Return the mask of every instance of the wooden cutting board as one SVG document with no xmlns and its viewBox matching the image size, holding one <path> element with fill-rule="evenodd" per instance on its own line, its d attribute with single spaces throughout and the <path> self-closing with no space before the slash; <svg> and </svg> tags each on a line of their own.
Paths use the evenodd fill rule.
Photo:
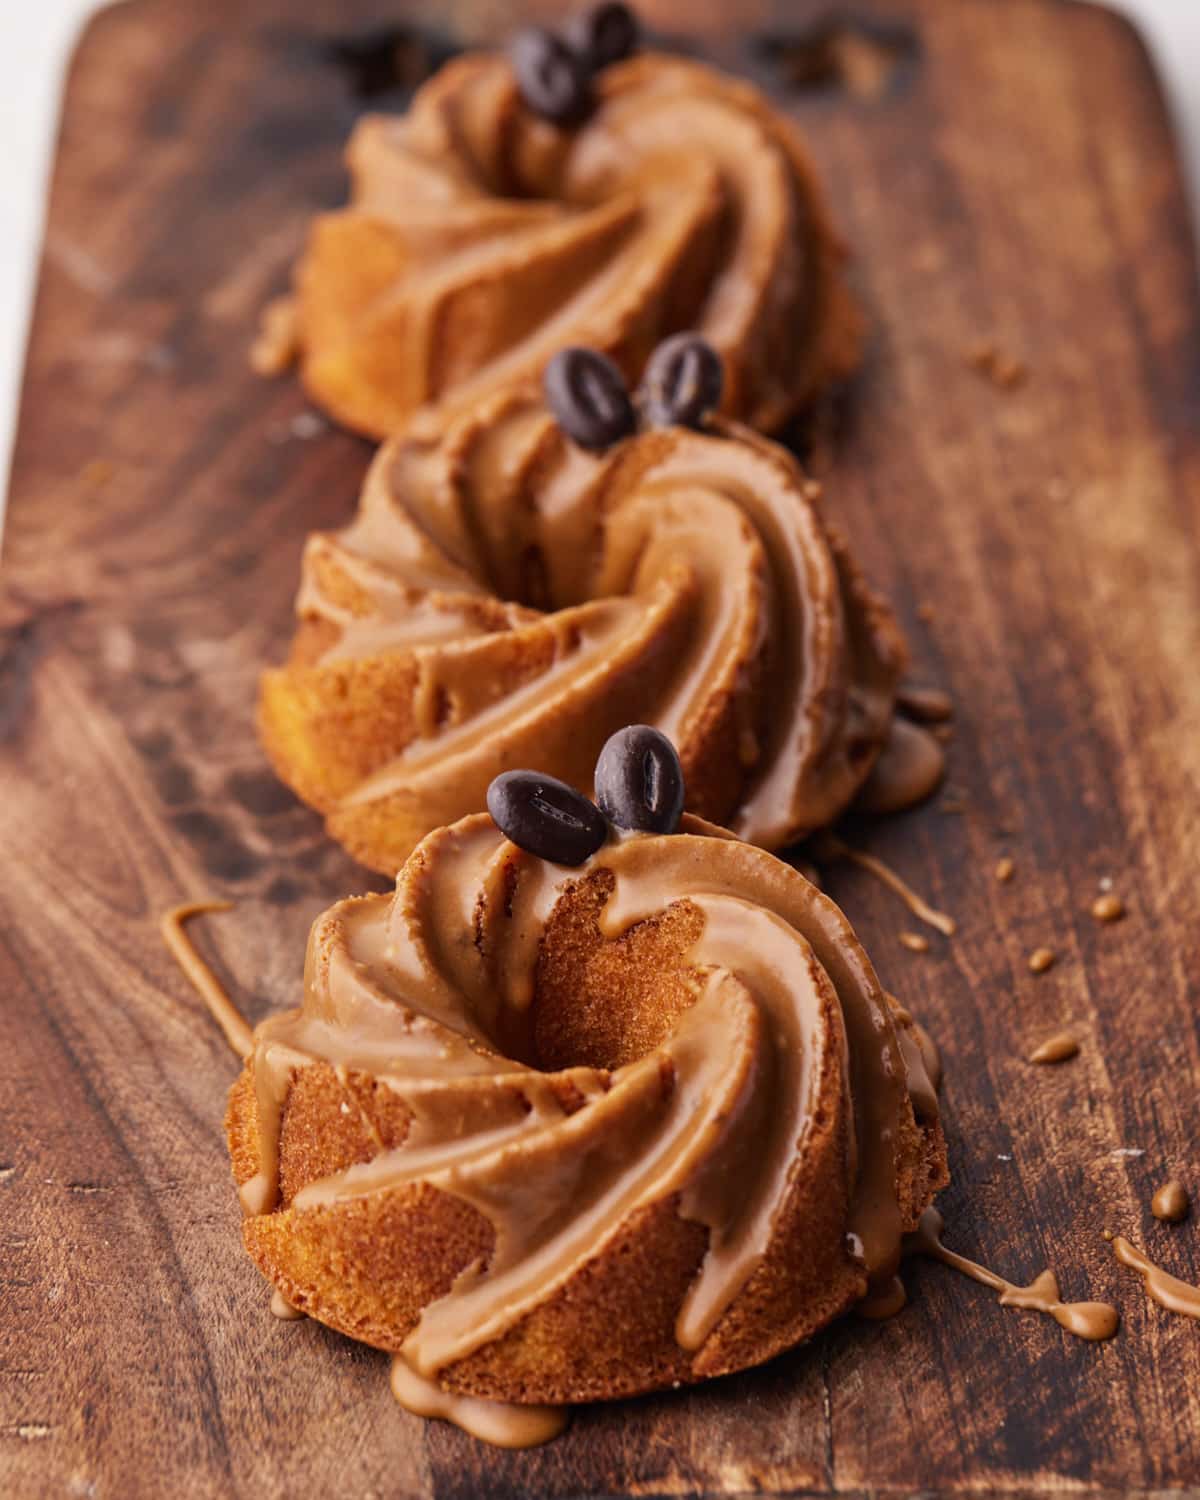
<svg viewBox="0 0 1200 1500">
<path fill-rule="evenodd" d="M 0 1491 L 5 1496 L 518 1496 L 1149 1491 L 1200 1484 L 1200 1326 L 1147 1304 L 1100 1234 L 1125 1231 L 1181 1276 L 1200 1277 L 1200 1225 L 1159 1226 L 1147 1202 L 1169 1172 L 1200 1190 L 1197 1000 L 1200 935 L 1200 335 L 1193 248 L 1163 105 L 1143 49 L 1125 23 L 1096 8 L 1047 0 L 895 0 L 822 28 L 827 6 L 747 0 L 721 9 L 658 0 L 651 21 L 772 89 L 806 129 L 850 241 L 874 332 L 863 378 L 819 434 L 831 502 L 909 627 L 919 677 L 948 687 L 958 706 L 948 789 L 931 806 L 853 833 L 959 918 L 959 934 L 916 955 L 897 940 L 913 923 L 885 891 L 854 870 L 832 878 L 887 982 L 942 1039 L 954 1185 L 944 1196 L 949 1242 L 1024 1280 L 1052 1263 L 1068 1296 L 1117 1300 L 1124 1326 L 1113 1343 L 1089 1346 L 934 1264 L 911 1266 L 909 1308 L 883 1325 L 851 1319 L 769 1367 L 690 1392 L 581 1410 L 563 1440 L 532 1454 L 505 1454 L 403 1413 L 388 1396 L 385 1357 L 310 1323 L 279 1325 L 241 1245 L 220 1124 L 234 1060 L 158 942 L 157 915 L 187 895 L 227 895 L 236 910 L 201 929 L 203 944 L 254 1019 L 296 1001 L 307 924 L 332 899 L 370 884 L 268 773 L 251 730 L 256 673 L 284 650 L 303 534 L 349 516 L 369 448 L 313 416 L 293 381 L 259 382 L 245 363 L 257 309 L 282 287 L 309 214 L 343 194 L 339 149 L 361 107 L 397 107 L 441 41 L 383 46 L 373 26 L 434 20 L 442 38 L 494 38 L 509 22 L 490 1 L 132 0 L 93 21 L 69 74 L 4 549 L 0 719 Z M 1068 1022 L 1082 1039 L 1079 1058 L 1052 1070 L 1022 1060 L 1032 1044 Z M 1111 927 L 1088 914 L 1105 878 L 1129 908 Z M 1056 967 L 1035 978 L 1026 959 L 1041 944 L 1058 952 Z M 991 873 L 1005 853 L 1017 863 L 1010 885 Z"/>
</svg>

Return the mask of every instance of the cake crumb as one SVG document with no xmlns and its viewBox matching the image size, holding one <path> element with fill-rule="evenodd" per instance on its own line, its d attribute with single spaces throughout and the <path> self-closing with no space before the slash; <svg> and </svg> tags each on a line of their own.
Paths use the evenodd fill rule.
<svg viewBox="0 0 1200 1500">
<path fill-rule="evenodd" d="M 115 473 L 115 467 L 109 460 L 97 457 L 90 460 L 84 464 L 80 472 L 80 478 L 85 485 L 92 488 L 99 488 L 108 483 Z"/>
<path fill-rule="evenodd" d="M 933 605 L 928 602 L 921 602 L 916 605 L 915 614 L 917 619 L 925 623 L 932 623 L 936 617 L 936 612 Z"/>
<path fill-rule="evenodd" d="M 1009 355 L 999 355 L 992 371 L 992 379 L 1003 389 L 1013 389 L 1024 383 L 1027 376 L 1027 368 L 1023 361 Z"/>
<path fill-rule="evenodd" d="M 1037 1046 L 1028 1056 L 1028 1062 L 1036 1064 L 1056 1064 L 1073 1058 L 1079 1054 L 1079 1042 L 1070 1032 L 1061 1032 L 1047 1039 Z"/>
<path fill-rule="evenodd" d="M 1108 892 L 1096 898 L 1091 907 L 1091 914 L 1098 921 L 1102 923 L 1111 923 L 1121 919 L 1125 913 L 1124 903 L 1116 893 Z"/>
<path fill-rule="evenodd" d="M 994 872 L 994 879 L 1000 883 L 1007 883 L 1011 881 L 1015 872 L 1015 863 L 1011 857 L 1004 856 L 997 862 Z"/>
<path fill-rule="evenodd" d="M 978 343 L 966 352 L 966 362 L 999 389 L 1011 390 L 1023 383 L 1027 376 L 1027 367 L 1019 358 L 998 349 L 994 342 L 989 340 Z"/>
<path fill-rule="evenodd" d="M 300 352 L 299 322 L 295 300 L 290 297 L 279 297 L 268 303 L 262 312 L 258 333 L 249 353 L 249 362 L 255 373 L 268 377 L 282 374 L 296 362 Z"/>
<path fill-rule="evenodd" d="M 802 492 L 805 498 L 814 502 L 820 500 L 823 494 L 823 485 L 817 480 L 809 479 L 804 481 L 802 488 Z"/>
<path fill-rule="evenodd" d="M 319 436 L 327 430 L 328 424 L 318 413 L 310 411 L 302 411 L 293 416 L 289 424 L 289 431 L 292 436 L 302 441 L 309 441 Z"/>
<path fill-rule="evenodd" d="M 917 953 L 926 953 L 930 947 L 929 939 L 921 934 L 910 931 L 900 931 L 899 936 L 899 942 L 908 950 Z"/>
<path fill-rule="evenodd" d="M 1187 1216 L 1191 1202 L 1189 1192 L 1178 1179 L 1171 1179 L 1163 1184 L 1154 1194 L 1151 1206 L 1153 1215 L 1162 1222 L 1179 1223 Z"/>
<path fill-rule="evenodd" d="M 1043 946 L 1035 949 L 1028 959 L 1028 966 L 1030 971 L 1036 974 L 1044 973 L 1052 967 L 1056 960 L 1056 954 L 1052 949 Z"/>
</svg>

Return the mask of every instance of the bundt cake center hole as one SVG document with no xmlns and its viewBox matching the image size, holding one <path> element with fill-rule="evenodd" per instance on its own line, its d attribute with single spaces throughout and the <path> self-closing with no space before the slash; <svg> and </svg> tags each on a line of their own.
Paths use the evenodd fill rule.
<svg viewBox="0 0 1200 1500">
<path fill-rule="evenodd" d="M 703 928 L 703 916 L 692 903 L 680 901 L 614 939 L 604 938 L 597 921 L 614 883 L 610 872 L 601 871 L 578 882 L 559 903 L 546 926 L 540 949 L 530 1031 L 530 1065 L 549 1072 L 582 1065 L 613 1070 L 642 1058 L 660 1046 L 699 994 L 702 978 L 689 956 Z"/>
</svg>

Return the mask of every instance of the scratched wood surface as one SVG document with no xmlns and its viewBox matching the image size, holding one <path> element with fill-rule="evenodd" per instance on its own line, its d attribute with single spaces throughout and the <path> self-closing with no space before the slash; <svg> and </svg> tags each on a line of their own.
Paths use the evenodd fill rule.
<svg viewBox="0 0 1200 1500">
<path fill-rule="evenodd" d="M 1200 1188 L 1197 999 L 1200 946 L 1200 314 L 1180 180 L 1157 87 L 1136 37 L 1110 14 L 1053 0 L 910 0 L 857 6 L 858 21 L 822 28 L 828 6 L 653 7 L 652 22 L 771 87 L 807 130 L 851 242 L 874 333 L 863 378 L 817 434 L 832 503 L 909 626 L 919 677 L 948 686 L 959 706 L 948 789 L 931 807 L 854 833 L 959 917 L 959 936 L 914 955 L 897 941 L 909 919 L 870 880 L 839 870 L 833 879 L 890 985 L 926 1018 L 944 1043 L 954 1186 L 944 1197 L 951 1243 L 1022 1279 L 1053 1263 L 1068 1295 L 1115 1298 L 1124 1318 L 1116 1341 L 1091 1347 L 932 1264 L 910 1269 L 911 1306 L 886 1325 L 850 1320 L 770 1367 L 691 1392 L 582 1411 L 563 1440 L 531 1455 L 501 1454 L 393 1406 L 383 1357 L 310 1323 L 278 1325 L 240 1244 L 220 1125 L 233 1059 L 158 943 L 156 915 L 187 895 L 227 895 L 237 910 L 203 929 L 205 947 L 253 1017 L 295 1001 L 307 924 L 329 900 L 369 884 L 267 772 L 250 728 L 256 672 L 283 650 L 303 533 L 348 515 L 369 449 L 314 419 L 293 381 L 257 382 L 244 361 L 256 309 L 282 286 L 308 214 L 342 195 L 339 143 L 366 102 L 392 109 L 444 42 L 497 34 L 507 7 L 471 0 L 406 8 L 402 0 L 133 0 L 94 21 L 70 69 L 5 540 L 0 678 L 0 1491 L 4 1496 L 517 1496 L 1149 1491 L 1200 1485 L 1200 1329 L 1145 1303 L 1099 1237 L 1105 1226 L 1128 1233 L 1182 1276 L 1200 1275 L 1200 1229 L 1156 1226 L 1146 1205 L 1168 1169 Z M 1065 1022 L 1083 1039 L 1080 1057 L 1057 1069 L 1032 1069 L 1022 1054 Z M 440 39 L 381 47 L 374 26 L 435 19 Z M 1129 916 L 1103 928 L 1087 912 L 1101 878 L 1112 877 Z M 1009 388 L 970 362 L 986 343 L 1027 373 Z M 1026 956 L 1043 943 L 1059 953 L 1053 970 L 1034 978 Z M 1017 861 L 1011 885 L 990 875 L 1000 854 Z"/>
</svg>

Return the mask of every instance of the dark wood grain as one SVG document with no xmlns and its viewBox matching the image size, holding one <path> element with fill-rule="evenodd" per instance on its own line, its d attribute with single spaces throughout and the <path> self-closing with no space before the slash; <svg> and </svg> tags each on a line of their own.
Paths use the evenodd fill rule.
<svg viewBox="0 0 1200 1500">
<path fill-rule="evenodd" d="M 307 923 L 331 899 L 369 883 L 268 774 L 250 729 L 256 673 L 283 650 L 303 533 L 349 514 L 368 448 L 311 422 L 294 383 L 254 380 L 244 358 L 257 307 L 282 286 L 309 213 L 342 194 L 339 148 L 360 105 L 361 53 L 329 48 L 402 16 L 463 38 L 495 34 L 505 7 L 289 0 L 132 0 L 91 24 L 70 73 L 8 517 L 0 645 L 0 1490 L 6 1496 L 514 1496 L 1151 1491 L 1200 1485 L 1200 1338 L 1195 1325 L 1148 1306 L 1099 1238 L 1105 1225 L 1131 1234 L 1182 1276 L 1200 1276 L 1197 1225 L 1156 1226 L 1147 1202 L 1168 1168 L 1200 1188 L 1197 994 L 1200 948 L 1200 317 L 1186 213 L 1159 92 L 1134 34 L 1108 13 L 1049 0 L 905 0 L 868 7 L 870 46 L 811 34 L 826 5 L 753 3 L 691 25 L 683 2 L 646 7 L 655 24 L 774 87 L 806 127 L 852 245 L 875 332 L 863 377 L 816 441 L 832 503 L 910 628 L 920 676 L 949 687 L 959 707 L 950 788 L 936 805 L 856 834 L 959 917 L 959 936 L 917 956 L 897 943 L 905 917 L 879 887 L 844 869 L 833 880 L 890 985 L 927 1019 L 944 1043 L 954 1185 L 945 1197 L 950 1242 L 1022 1277 L 1054 1263 L 1069 1295 L 1114 1297 L 1125 1323 L 1114 1343 L 1091 1347 L 929 1264 L 910 1270 L 911 1306 L 886 1325 L 850 1321 L 770 1367 L 690 1393 L 582 1411 L 563 1440 L 532 1455 L 500 1454 L 393 1406 L 383 1357 L 310 1324 L 277 1325 L 240 1241 L 219 1123 L 233 1061 L 157 941 L 157 914 L 186 895 L 227 894 L 237 910 L 205 926 L 204 945 L 254 1018 L 295 999 Z M 1076 1061 L 1040 1071 L 1021 1060 L 1033 1042 L 1069 1021 L 1084 1043 Z M 982 340 L 1025 364 L 1025 382 L 1003 390 L 969 364 Z M 1110 928 L 1087 915 L 1100 876 L 1112 877 L 1130 913 Z M 367 70 L 375 104 L 402 104 L 404 87 Z M 1060 961 L 1035 979 L 1026 956 L 1048 942 Z M 1002 852 L 1018 863 L 1011 885 L 991 879 Z"/>
</svg>

